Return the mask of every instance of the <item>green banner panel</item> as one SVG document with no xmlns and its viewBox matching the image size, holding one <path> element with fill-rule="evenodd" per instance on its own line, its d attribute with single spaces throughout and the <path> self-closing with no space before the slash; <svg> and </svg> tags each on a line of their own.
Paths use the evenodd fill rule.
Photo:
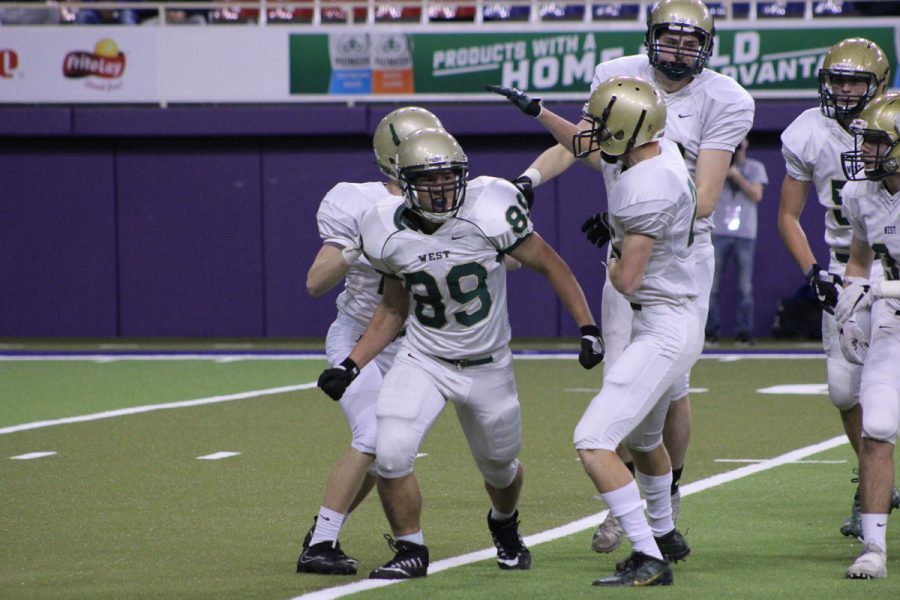
<svg viewBox="0 0 900 600">
<path fill-rule="evenodd" d="M 585 93 L 591 81 L 596 63 L 639 52 L 643 44 L 643 29 L 628 31 L 562 31 L 530 33 L 417 33 L 401 35 L 359 30 L 355 32 L 324 35 L 291 34 L 291 94 L 406 94 L 449 95 L 482 93 L 484 84 L 498 84 L 543 93 Z M 827 48 L 844 38 L 862 36 L 877 42 L 884 50 L 892 66 L 897 64 L 894 27 L 836 27 L 828 28 L 741 29 L 719 31 L 709 68 L 731 76 L 751 92 L 807 92 L 817 88 L 817 73 Z"/>
</svg>

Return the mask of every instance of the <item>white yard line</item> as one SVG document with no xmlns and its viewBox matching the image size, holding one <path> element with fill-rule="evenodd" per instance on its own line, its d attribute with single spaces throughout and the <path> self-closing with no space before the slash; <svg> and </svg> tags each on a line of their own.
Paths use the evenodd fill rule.
<svg viewBox="0 0 900 600">
<path fill-rule="evenodd" d="M 823 442 L 795 450 L 774 458 L 716 475 L 705 479 L 680 486 L 682 497 L 706 490 L 767 470 L 787 464 L 795 463 L 804 458 L 848 443 L 846 436 L 838 436 Z M 605 518 L 607 511 L 601 512 L 549 530 L 528 536 L 524 538 L 526 545 L 533 546 L 571 535 L 585 530 L 592 529 Z M 402 581 L 364 580 L 321 590 L 290 599 L 329 600 L 371 589 L 402 583 Z M 452 568 L 493 558 L 496 551 L 491 548 L 437 561 L 429 565 L 428 573 L 433 574 Z"/>
<path fill-rule="evenodd" d="M 182 401 L 133 407 L 107 411 L 85 415 L 28 423 L 0 428 L 0 435 L 41 428 L 110 418 L 156 411 L 206 405 L 258 397 L 268 395 L 311 389 L 317 387 L 315 382 L 257 390 L 232 394 Z"/>
</svg>

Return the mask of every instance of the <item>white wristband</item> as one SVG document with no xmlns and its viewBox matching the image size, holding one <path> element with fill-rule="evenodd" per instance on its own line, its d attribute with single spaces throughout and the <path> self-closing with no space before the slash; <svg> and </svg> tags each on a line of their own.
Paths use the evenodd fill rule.
<svg viewBox="0 0 900 600">
<path fill-rule="evenodd" d="M 542 176 L 539 170 L 530 166 L 521 176 L 528 177 L 532 183 L 532 187 L 538 187 L 542 181 Z"/>
</svg>

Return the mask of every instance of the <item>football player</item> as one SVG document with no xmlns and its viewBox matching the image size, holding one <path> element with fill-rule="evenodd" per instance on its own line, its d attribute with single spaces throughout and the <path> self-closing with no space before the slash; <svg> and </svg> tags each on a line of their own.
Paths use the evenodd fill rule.
<svg viewBox="0 0 900 600">
<path fill-rule="evenodd" d="M 778 226 L 783 241 L 815 292 L 822 306 L 822 339 L 827 358 L 827 376 L 829 399 L 839 411 L 844 430 L 855 452 L 860 453 L 861 409 L 859 403 L 860 368 L 846 360 L 842 353 L 833 314 L 839 284 L 849 257 L 851 230 L 842 208 L 841 190 L 847 180 L 841 168 L 841 154 L 854 149 L 854 139 L 847 128 L 873 98 L 884 90 L 890 79 L 890 68 L 883 51 L 873 42 L 860 38 L 850 38 L 837 43 L 828 50 L 819 73 L 819 91 L 820 107 L 808 109 L 795 119 L 782 134 L 782 151 L 786 164 L 786 172 L 781 189 Z M 827 270 L 821 267 L 811 249 L 800 219 L 806 203 L 811 184 L 815 186 L 818 201 L 825 209 L 825 240 L 830 248 Z M 847 537 L 862 538 L 859 514 L 859 491 L 857 487 L 850 514 L 840 526 L 840 532 Z M 879 270 L 873 269 L 872 277 L 880 278 Z M 900 505 L 900 496 L 895 495 L 896 502 Z"/>
<path fill-rule="evenodd" d="M 609 224 L 612 236 L 608 273 L 612 285 L 627 301 L 632 314 L 631 338 L 617 362 L 605 370 L 602 391 L 594 397 L 574 431 L 574 441 L 583 466 L 632 544 L 632 555 L 617 565 L 614 575 L 593 582 L 598 586 L 670 585 L 674 581 L 669 561 L 686 559 L 691 549 L 675 527 L 671 503 L 672 465 L 663 441 L 663 428 L 669 404 L 681 395 L 684 375 L 701 354 L 703 333 L 697 300 L 694 224 L 697 200 L 695 187 L 675 142 L 663 138 L 667 121 L 665 101 L 651 83 L 636 77 L 616 76 L 595 87 L 583 116 L 591 122 L 591 128 L 580 132 L 575 124 L 560 124 L 552 114 L 546 117 L 559 140 L 578 157 L 604 170 L 605 181 L 609 182 Z M 634 459 L 637 481 L 615 450 L 624 442 Z M 649 522 L 644 518 L 641 490 L 646 500 Z M 562 129 L 572 132 L 571 142 L 566 144 Z"/>
<path fill-rule="evenodd" d="M 520 411 L 512 365 L 503 256 L 507 254 L 546 277 L 579 326 L 582 336 L 579 363 L 590 369 L 603 359 L 602 341 L 581 288 L 568 266 L 533 229 L 525 199 L 509 181 L 483 176 L 468 182 L 468 160 L 456 140 L 444 130 L 422 129 L 405 138 L 397 149 L 397 170 L 404 198 L 382 201 L 362 219 L 360 244 L 369 262 L 385 277 L 382 300 L 360 341 L 341 363 L 321 374 L 318 385 L 330 396 L 337 399 L 365 367 L 391 342 L 406 323 L 406 333 L 394 364 L 386 376 L 377 402 L 376 461 L 379 493 L 395 539 L 387 537 L 395 556 L 368 576 L 375 579 L 405 579 L 427 575 L 429 556 L 420 525 L 421 495 L 412 469 L 417 450 L 448 401 L 452 402 L 491 502 L 486 521 L 497 550 L 497 561 L 500 569 L 529 569 L 532 556 L 520 537 L 517 505 L 523 482 L 523 468 L 518 459 L 521 441 Z"/>
<path fill-rule="evenodd" d="M 591 89 L 616 75 L 638 76 L 653 83 L 660 90 L 667 107 L 666 138 L 678 143 L 696 185 L 698 200 L 697 220 L 694 230 L 694 255 L 697 261 L 698 302 L 702 321 L 706 320 L 714 270 L 714 249 L 711 241 L 712 213 L 721 192 L 734 150 L 752 127 L 755 103 L 748 93 L 732 79 L 705 68 L 713 47 L 715 31 L 712 14 L 700 0 L 662 0 L 649 12 L 645 43 L 647 53 L 613 59 L 596 66 Z M 664 439 L 675 468 L 671 491 L 674 514 L 676 521 L 680 510 L 679 481 L 682 475 L 691 429 L 691 415 L 688 394 L 689 380 L 686 372 L 678 400 L 671 403 L 665 426 Z M 603 291 L 601 316 L 607 350 L 606 369 L 613 366 L 630 340 L 631 311 L 629 305 L 607 276 Z M 561 143 L 540 155 L 516 182 L 524 181 L 535 187 L 559 175 L 571 166 L 576 159 Z M 611 515 L 595 532 L 590 546 L 597 552 L 611 552 L 620 545 L 623 530 Z M 583 229 L 591 242 L 603 246 L 609 238 L 607 214 L 599 213 L 584 223 Z M 536 116 L 536 101 L 515 90 L 495 88 L 527 114 Z M 606 180 L 607 197 L 612 183 Z M 582 121 L 582 129 L 592 124 Z"/>
<path fill-rule="evenodd" d="M 871 329 L 862 328 L 858 344 L 869 346 L 861 372 L 860 402 L 862 409 L 862 430 L 859 459 L 861 502 L 860 516 L 864 545 L 860 554 L 846 572 L 848 578 L 866 579 L 886 577 L 886 532 L 895 472 L 893 455 L 900 426 L 900 299 L 881 296 L 888 287 L 900 288 L 900 139 L 900 94 L 890 93 L 879 97 L 869 103 L 849 125 L 855 138 L 854 149 L 841 153 L 844 172 L 849 181 L 842 189 L 842 213 L 852 233 L 843 281 L 846 286 L 840 293 L 834 314 L 840 328 L 845 329 L 856 314 L 870 312 Z M 883 281 L 870 280 L 873 265 L 882 272 Z"/>
<path fill-rule="evenodd" d="M 347 355 L 361 335 L 380 301 L 381 276 L 362 255 L 358 243 L 360 222 L 363 214 L 382 199 L 401 195 L 394 163 L 397 145 L 403 137 L 421 128 L 441 128 L 441 123 L 434 114 L 420 107 L 403 107 L 390 113 L 379 122 L 373 137 L 374 161 L 387 180 L 367 183 L 340 183 L 330 190 L 322 200 L 317 213 L 318 230 L 323 243 L 307 274 L 307 290 L 312 297 L 320 297 L 344 279 L 345 288 L 336 301 L 338 313 L 327 334 L 326 353 L 330 365 L 336 365 Z M 373 466 L 375 447 L 375 405 L 384 375 L 393 361 L 400 342 L 392 342 L 364 369 L 339 401 L 352 434 L 350 447 L 333 467 L 327 483 L 323 502 L 313 527 L 307 535 L 297 565 L 297 572 L 352 575 L 357 572 L 357 561 L 344 553 L 337 539 L 346 516 L 366 497 L 374 485 Z"/>
</svg>

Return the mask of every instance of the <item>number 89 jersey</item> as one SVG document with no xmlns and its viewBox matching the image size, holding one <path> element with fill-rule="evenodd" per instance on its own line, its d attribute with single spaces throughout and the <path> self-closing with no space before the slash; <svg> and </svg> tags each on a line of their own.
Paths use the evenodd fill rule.
<svg viewBox="0 0 900 600">
<path fill-rule="evenodd" d="M 506 300 L 506 274 L 503 257 L 534 232 L 525 202 L 513 185 L 504 180 L 492 177 L 479 177 L 468 182 L 465 199 L 458 212 L 433 233 L 428 234 L 418 228 L 401 199 L 380 202 L 364 216 L 361 225 L 363 251 L 375 269 L 388 277 L 401 279 L 411 295 L 411 313 L 407 325 L 406 343 L 422 353 L 452 359 L 484 356 L 507 346 L 511 336 Z"/>
</svg>

